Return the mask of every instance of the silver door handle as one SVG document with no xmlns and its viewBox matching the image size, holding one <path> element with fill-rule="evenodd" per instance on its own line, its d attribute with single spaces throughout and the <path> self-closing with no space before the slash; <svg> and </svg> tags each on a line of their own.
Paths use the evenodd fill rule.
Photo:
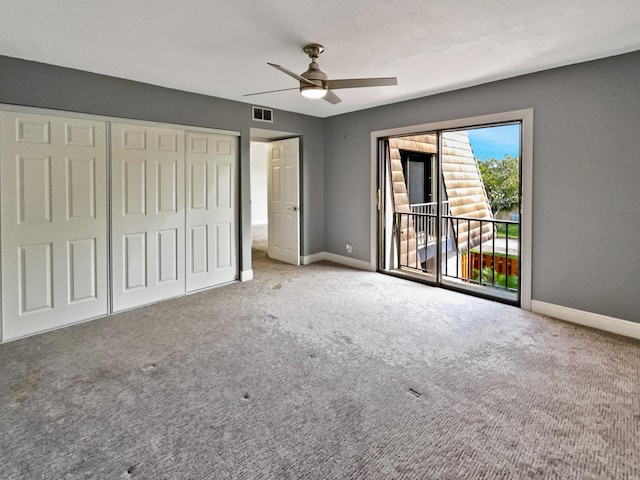
<svg viewBox="0 0 640 480">
<path fill-rule="evenodd" d="M 295 206 L 287 209 L 289 210 L 298 211 L 299 209 L 299 207 Z"/>
</svg>

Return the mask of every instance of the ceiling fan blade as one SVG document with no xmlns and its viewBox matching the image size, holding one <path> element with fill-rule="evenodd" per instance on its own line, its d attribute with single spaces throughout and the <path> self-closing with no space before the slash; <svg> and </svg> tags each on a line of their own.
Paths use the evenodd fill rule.
<svg viewBox="0 0 640 480">
<path fill-rule="evenodd" d="M 245 94 L 242 95 L 243 97 L 250 96 L 272 93 L 284 91 L 295 90 L 299 90 L 299 87 L 294 87 L 292 88 L 281 89 L 275 90 L 267 91 Z"/>
<path fill-rule="evenodd" d="M 383 78 L 373 78 L 351 79 L 347 79 L 327 80 L 326 84 L 329 89 L 358 88 L 363 87 L 393 86 L 397 85 L 397 77 L 385 77 Z"/>
<path fill-rule="evenodd" d="M 301 82 L 311 85 L 316 85 L 316 84 L 305 78 L 279 65 L 267 62 L 268 64 L 269 65 L 292 77 Z"/>
<path fill-rule="evenodd" d="M 326 94 L 323 98 L 326 101 L 334 105 L 341 102 L 341 99 L 334 93 L 330 90 L 328 90 Z"/>
</svg>

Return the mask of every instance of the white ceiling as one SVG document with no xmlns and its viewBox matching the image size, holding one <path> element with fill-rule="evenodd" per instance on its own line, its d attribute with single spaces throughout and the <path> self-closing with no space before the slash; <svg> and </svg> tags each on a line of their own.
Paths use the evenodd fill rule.
<svg viewBox="0 0 640 480">
<path fill-rule="evenodd" d="M 0 0 L 0 54 L 79 69 L 143 82 L 322 117 L 353 111 L 564 65 L 618 54 L 640 49 L 640 6 L 637 0 L 435 0 L 157 0 Z M 335 91 L 344 101 L 335 106 L 321 100 L 305 99 L 295 90 L 249 97 L 242 94 L 298 86 L 295 80 L 268 66 L 265 62 L 277 63 L 299 74 L 306 70 L 309 60 L 300 50 L 304 44 L 317 41 L 326 47 L 318 62 L 329 78 L 357 78 L 375 76 L 398 76 L 398 86 Z"/>
</svg>

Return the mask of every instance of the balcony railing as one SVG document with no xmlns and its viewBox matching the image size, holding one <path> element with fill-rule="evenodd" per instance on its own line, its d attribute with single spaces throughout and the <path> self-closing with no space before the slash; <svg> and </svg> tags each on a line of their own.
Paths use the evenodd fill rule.
<svg viewBox="0 0 640 480">
<path fill-rule="evenodd" d="M 437 202 L 410 204 L 411 213 L 416 214 L 413 219 L 413 225 L 416 235 L 418 245 L 423 246 L 436 240 L 437 210 Z M 451 214 L 449 206 L 449 201 L 442 202 L 442 216 L 448 216 Z M 442 231 L 442 238 L 449 238 L 451 233 L 448 223 L 447 228 Z"/>
<path fill-rule="evenodd" d="M 441 276 L 453 279 L 458 279 L 464 283 L 494 287 L 517 293 L 519 274 L 519 239 L 518 222 L 513 221 L 452 216 L 446 203 L 441 216 L 443 227 L 440 245 L 441 253 Z M 399 266 L 434 273 L 437 255 L 437 207 L 435 203 L 411 205 L 412 213 L 396 213 L 394 218 L 396 237 L 397 259 Z M 457 237 L 464 237 L 464 241 L 458 241 Z M 465 245 L 461 250 L 458 245 Z"/>
<path fill-rule="evenodd" d="M 519 223 L 515 221 L 488 219 L 480 219 L 464 217 L 443 216 L 443 220 L 451 223 L 456 232 L 466 231 L 471 232 L 475 226 L 480 227 L 475 231 L 480 232 L 475 236 L 469 236 L 465 249 L 443 252 L 443 258 L 448 258 L 452 252 L 458 261 L 452 262 L 443 262 L 442 276 L 464 280 L 464 282 L 501 288 L 512 291 L 518 291 L 519 275 Z M 483 234 L 489 225 L 490 235 Z"/>
</svg>

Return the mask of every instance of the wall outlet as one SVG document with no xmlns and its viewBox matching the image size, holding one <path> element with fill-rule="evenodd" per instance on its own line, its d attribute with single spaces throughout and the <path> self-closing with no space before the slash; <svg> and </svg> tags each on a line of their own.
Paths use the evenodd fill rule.
<svg viewBox="0 0 640 480">
<path fill-rule="evenodd" d="M 352 245 L 349 243 L 347 243 L 345 247 L 347 252 L 347 253 L 351 254 L 352 252 Z"/>
</svg>

